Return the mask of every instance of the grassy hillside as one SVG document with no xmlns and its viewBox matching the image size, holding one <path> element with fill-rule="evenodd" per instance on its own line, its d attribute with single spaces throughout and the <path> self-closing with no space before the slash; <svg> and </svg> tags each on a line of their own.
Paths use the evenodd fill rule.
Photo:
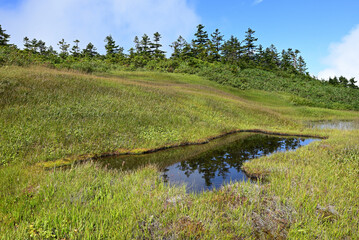
<svg viewBox="0 0 359 240">
<path fill-rule="evenodd" d="M 337 109 L 359 110 L 359 88 L 355 89 L 338 85 L 334 86 L 326 81 L 320 81 L 308 75 L 285 71 L 277 70 L 272 71 L 254 67 L 242 69 L 240 67 L 219 63 L 208 63 L 197 59 L 192 61 L 182 61 L 170 60 L 154 62 L 141 68 L 144 70 L 151 71 L 174 72 L 179 73 L 194 74 L 205 78 L 212 81 L 239 89 L 253 89 L 274 92 L 279 92 L 292 95 L 289 101 L 298 106 L 307 106 Z M 127 67 L 126 66 L 94 61 L 82 61 L 84 62 L 62 63 L 54 66 L 61 68 L 73 69 L 86 72 L 110 72 L 115 69 L 128 70 L 139 70 L 139 67 L 135 68 Z"/>
<path fill-rule="evenodd" d="M 329 119 L 359 119 L 359 113 L 306 106 L 297 106 L 295 93 L 279 93 L 260 90 L 241 90 L 196 76 L 177 73 L 131 72 L 118 71 L 91 75 L 68 71 L 61 71 L 39 67 L 22 68 L 18 67 L 1 67 L 0 72 L 0 143 L 0 237 L 6 239 L 45 238 L 112 238 L 117 239 L 140 238 L 204 238 L 211 239 L 215 237 L 232 238 L 280 237 L 327 238 L 355 237 L 359 234 L 355 212 L 359 210 L 358 172 L 358 131 L 315 130 L 306 128 L 303 121 Z M 164 185 L 158 178 L 155 168 L 150 167 L 131 173 L 110 171 L 100 168 L 93 162 L 63 170 L 44 171 L 36 163 L 51 162 L 67 157 L 116 151 L 127 151 L 140 152 L 144 150 L 174 144 L 199 141 L 235 129 L 261 129 L 280 132 L 329 136 L 328 140 L 315 143 L 291 153 L 280 153 L 248 163 L 245 167 L 248 172 L 265 176 L 270 183 L 259 186 L 252 184 L 237 183 L 220 190 L 197 195 L 186 194 L 184 189 Z M 336 210 L 334 215 L 330 210 L 332 206 Z"/>
<path fill-rule="evenodd" d="M 281 68 L 281 62 L 278 62 L 270 67 L 260 62 L 261 56 L 255 61 L 244 59 L 232 63 L 224 61 L 214 61 L 202 60 L 195 58 L 163 59 L 149 58 L 142 56 L 131 56 L 116 58 L 112 58 L 108 56 L 86 57 L 85 56 L 79 57 L 69 56 L 64 58 L 56 55 L 35 53 L 36 51 L 21 50 L 8 46 L 0 46 L 0 66 L 26 66 L 37 65 L 60 69 L 70 69 L 87 73 L 98 72 L 108 73 L 117 70 L 124 70 L 131 71 L 136 70 L 155 71 L 194 74 L 223 85 L 230 86 L 239 89 L 253 89 L 274 92 L 279 92 L 291 95 L 289 101 L 298 106 L 307 106 L 347 110 L 359 110 L 359 88 L 354 85 L 339 83 L 335 85 L 331 84 L 327 81 L 320 81 L 297 69 L 293 66 L 289 68 Z"/>
</svg>

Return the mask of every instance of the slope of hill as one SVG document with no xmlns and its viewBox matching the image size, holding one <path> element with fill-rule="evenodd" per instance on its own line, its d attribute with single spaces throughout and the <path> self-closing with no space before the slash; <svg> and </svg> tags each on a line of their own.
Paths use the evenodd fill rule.
<svg viewBox="0 0 359 240">
<path fill-rule="evenodd" d="M 297 98 L 295 91 L 274 92 L 275 88 L 263 87 L 266 91 L 256 89 L 244 90 L 210 81 L 202 77 L 177 73 L 135 72 L 116 71 L 90 75 L 77 72 L 50 69 L 41 67 L 1 67 L 0 72 L 0 153 L 0 233 L 2 238 L 20 239 L 25 238 L 115 238 L 212 238 L 220 236 L 225 238 L 272 237 L 334 238 L 358 236 L 357 221 L 354 213 L 358 210 L 359 193 L 358 188 L 358 131 L 323 130 L 306 128 L 304 121 L 330 119 L 359 119 L 358 112 L 312 107 L 292 100 Z M 62 163 L 58 160 L 69 156 L 73 161 L 80 156 L 121 150 L 136 152 L 173 144 L 195 142 L 230 131 L 236 129 L 262 129 L 270 131 L 330 136 L 328 140 L 315 143 L 291 153 L 278 153 L 246 164 L 247 171 L 266 177 L 270 184 L 258 185 L 247 183 L 237 183 L 216 191 L 197 195 L 187 194 L 183 188 L 168 186 L 159 180 L 154 167 L 145 168 L 131 173 L 110 171 L 99 167 L 94 163 L 88 163 L 65 170 L 57 169 L 47 171 L 39 167 L 38 163 Z"/>
</svg>

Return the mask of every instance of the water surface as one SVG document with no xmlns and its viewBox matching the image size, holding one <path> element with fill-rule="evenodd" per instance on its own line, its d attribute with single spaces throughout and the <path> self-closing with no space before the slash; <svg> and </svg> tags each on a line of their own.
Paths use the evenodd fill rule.
<svg viewBox="0 0 359 240">
<path fill-rule="evenodd" d="M 158 166 L 161 172 L 161 175 L 165 182 L 178 185 L 186 184 L 188 191 L 198 192 L 221 187 L 222 185 L 231 181 L 248 181 L 249 179 L 241 169 L 243 163 L 251 159 L 277 152 L 293 150 L 317 140 L 313 139 L 292 137 L 282 137 L 270 135 L 249 133 L 238 133 L 214 140 L 207 144 L 181 147 L 160 151 L 156 153 L 137 155 L 127 155 L 101 159 L 100 162 L 110 168 L 116 168 L 124 170 L 132 170 L 150 164 L 154 164 Z"/>
<path fill-rule="evenodd" d="M 331 129 L 348 130 L 352 130 L 359 129 L 359 121 L 314 121 L 316 122 L 312 122 L 308 123 L 308 127 L 318 129 Z"/>
</svg>

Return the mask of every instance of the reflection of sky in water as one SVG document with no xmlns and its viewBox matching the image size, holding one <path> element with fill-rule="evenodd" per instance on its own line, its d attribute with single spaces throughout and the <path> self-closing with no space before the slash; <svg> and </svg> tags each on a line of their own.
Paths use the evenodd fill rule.
<svg viewBox="0 0 359 240">
<path fill-rule="evenodd" d="M 220 187 L 225 183 L 232 181 L 249 181 L 241 169 L 243 163 L 251 159 L 277 152 L 282 152 L 296 149 L 317 140 L 291 137 L 285 137 L 261 134 L 249 133 L 238 133 L 214 140 L 207 144 L 174 148 L 149 154 L 131 155 L 125 155 L 99 159 L 98 162 L 110 169 L 133 170 L 151 164 L 156 165 L 161 170 L 164 181 L 173 184 L 186 184 L 189 191 L 193 191 L 198 192 Z"/>
<path fill-rule="evenodd" d="M 182 171 L 178 169 L 179 162 L 167 168 L 163 174 L 167 175 L 166 180 L 172 184 L 180 185 L 184 183 L 186 184 L 189 191 L 199 192 L 205 190 L 210 190 L 214 188 L 220 188 L 223 184 L 228 183 L 232 181 L 248 181 L 248 179 L 244 172 L 238 170 L 234 168 L 228 168 L 228 175 L 224 176 L 219 174 L 218 170 L 215 175 L 211 180 L 211 185 L 208 186 L 202 174 L 197 170 L 190 173 L 192 174 L 187 175 Z"/>
<path fill-rule="evenodd" d="M 209 190 L 221 187 L 222 185 L 231 181 L 248 181 L 247 176 L 241 170 L 242 163 L 251 159 L 265 155 L 269 155 L 276 152 L 282 152 L 290 150 L 294 150 L 301 146 L 306 145 L 317 140 L 313 139 L 307 139 L 270 137 L 267 136 L 263 139 L 252 139 L 259 141 L 253 145 L 253 141 L 250 141 L 251 146 L 246 146 L 246 142 L 235 143 L 231 143 L 232 146 L 210 153 L 206 153 L 188 160 L 176 163 L 163 170 L 162 175 L 165 181 L 177 185 L 186 184 L 188 191 L 200 192 L 204 190 Z M 249 150 L 244 149 L 248 147 Z"/>
</svg>

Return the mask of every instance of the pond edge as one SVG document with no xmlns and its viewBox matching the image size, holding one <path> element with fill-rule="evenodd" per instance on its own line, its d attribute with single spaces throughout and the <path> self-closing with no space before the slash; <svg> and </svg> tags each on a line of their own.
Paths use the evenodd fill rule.
<svg viewBox="0 0 359 240">
<path fill-rule="evenodd" d="M 199 145 L 206 144 L 213 140 L 233 134 L 238 133 L 259 133 L 268 135 L 272 135 L 294 137 L 316 138 L 321 139 L 328 139 L 328 136 L 322 136 L 306 134 L 293 134 L 271 131 L 264 130 L 260 129 L 249 129 L 245 130 L 241 129 L 236 129 L 223 133 L 193 142 L 185 142 L 172 144 L 150 149 L 142 149 L 140 148 L 131 150 L 125 149 L 118 149 L 114 151 L 110 152 L 101 153 L 95 154 L 86 154 L 67 157 L 52 161 L 41 162 L 35 165 L 43 168 L 48 169 L 59 167 L 65 167 L 70 165 L 76 162 L 82 162 L 100 159 L 101 158 L 116 156 L 127 155 L 136 155 L 154 153 L 160 151 L 169 149 L 179 147 L 194 145 Z"/>
</svg>

